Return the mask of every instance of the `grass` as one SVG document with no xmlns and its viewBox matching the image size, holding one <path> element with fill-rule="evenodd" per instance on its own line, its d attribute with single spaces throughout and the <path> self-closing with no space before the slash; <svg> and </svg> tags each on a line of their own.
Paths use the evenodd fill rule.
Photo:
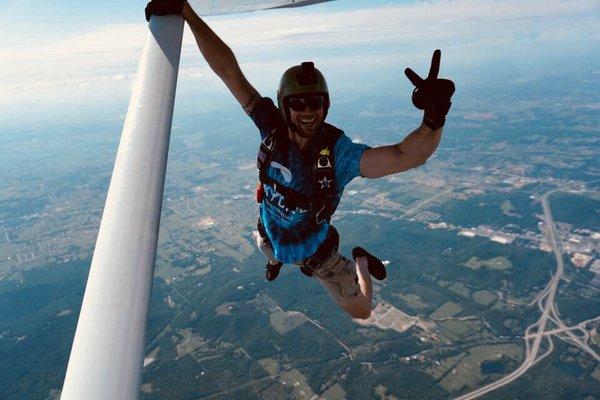
<svg viewBox="0 0 600 400">
<path fill-rule="evenodd" d="M 417 309 L 424 309 L 428 307 L 428 304 L 419 296 L 415 294 L 409 294 L 411 293 L 406 294 L 400 293 L 390 293 L 393 294 L 391 295 L 400 299 L 404 302 L 410 307 Z"/>
<path fill-rule="evenodd" d="M 275 377 L 280 371 L 279 364 L 277 360 L 270 358 L 265 358 L 258 361 L 258 362 L 261 366 L 271 377 Z"/>
<path fill-rule="evenodd" d="M 439 380 L 445 375 L 458 363 L 468 354 L 462 353 L 460 354 L 445 358 L 439 361 L 439 365 L 434 363 L 426 369 L 426 372 L 434 378 L 434 379 Z"/>
<path fill-rule="evenodd" d="M 591 375 L 595 380 L 600 381 L 600 365 L 595 368 Z"/>
<path fill-rule="evenodd" d="M 462 311 L 462 308 L 452 301 L 448 301 L 441 306 L 433 312 L 430 316 L 431 319 L 437 320 L 452 317 L 458 314 Z"/>
<path fill-rule="evenodd" d="M 448 321 L 444 321 L 437 324 L 443 328 L 443 329 L 450 332 L 457 337 L 455 340 L 461 337 L 470 331 L 471 331 L 471 327 L 466 321 L 454 320 L 450 320 Z"/>
<path fill-rule="evenodd" d="M 492 293 L 486 290 L 481 290 L 473 293 L 473 298 L 476 302 L 485 306 L 491 305 L 492 304 L 497 300 L 496 296 Z"/>
<path fill-rule="evenodd" d="M 473 256 L 466 262 L 463 264 L 467 267 L 474 270 L 477 270 L 483 267 L 488 269 L 497 270 L 504 270 L 512 268 L 512 263 L 507 258 L 503 257 L 496 257 L 485 260 L 481 260 L 477 257 Z"/>
<path fill-rule="evenodd" d="M 523 350 L 519 345 L 513 344 L 502 344 L 500 345 L 490 345 L 476 346 L 469 349 L 468 355 L 455 365 L 453 369 L 440 380 L 439 384 L 445 389 L 451 392 L 456 392 L 467 386 L 475 388 L 484 377 L 481 373 L 481 364 L 487 360 L 497 360 L 504 356 L 520 361 L 523 356 Z"/>
<path fill-rule="evenodd" d="M 321 397 L 325 399 L 338 400 L 344 400 L 348 397 L 346 393 L 342 386 L 338 383 L 336 383 L 325 391 L 322 395 Z"/>
<path fill-rule="evenodd" d="M 284 335 L 289 332 L 302 325 L 307 321 L 305 317 L 299 314 L 287 312 L 280 311 L 276 311 L 271 313 L 269 317 L 270 322 L 275 331 L 277 331 L 280 335 Z"/>
<path fill-rule="evenodd" d="M 469 298 L 470 296 L 470 292 L 468 288 L 463 284 L 459 282 L 456 282 L 449 287 L 448 286 L 448 290 L 460 296 L 465 298 Z"/>
</svg>

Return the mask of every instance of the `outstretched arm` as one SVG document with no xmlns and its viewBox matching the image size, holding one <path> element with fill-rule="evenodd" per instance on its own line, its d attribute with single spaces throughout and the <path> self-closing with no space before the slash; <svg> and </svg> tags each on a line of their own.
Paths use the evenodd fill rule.
<svg viewBox="0 0 600 400">
<path fill-rule="evenodd" d="M 440 128 L 435 131 L 423 124 L 397 144 L 367 149 L 364 153 L 360 161 L 360 173 L 364 177 L 373 179 L 408 170 L 423 165 L 436 149 L 441 139 L 443 128 Z"/>
<path fill-rule="evenodd" d="M 247 80 L 241 70 L 233 52 L 201 18 L 194 11 L 187 1 L 184 1 L 183 7 L 182 16 L 191 28 L 199 48 L 202 54 L 211 68 L 222 80 L 246 112 L 250 114 L 260 97 L 259 93 Z"/>
<path fill-rule="evenodd" d="M 412 97 L 413 104 L 419 109 L 424 110 L 423 124 L 411 133 L 401 142 L 395 145 L 385 146 L 369 149 L 364 152 L 360 162 L 360 172 L 363 177 L 372 178 L 377 178 L 400 172 L 423 165 L 434 152 L 439 144 L 446 116 L 451 106 L 450 100 L 455 90 L 454 83 L 446 79 L 438 79 L 441 52 L 437 49 L 433 55 L 429 75 L 425 80 L 421 78 L 409 68 L 405 69 L 405 73 L 415 87 Z"/>
</svg>

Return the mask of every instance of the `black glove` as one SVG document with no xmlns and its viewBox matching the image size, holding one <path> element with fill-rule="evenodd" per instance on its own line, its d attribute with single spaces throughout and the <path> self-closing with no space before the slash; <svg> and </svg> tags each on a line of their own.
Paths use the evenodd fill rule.
<svg viewBox="0 0 600 400">
<path fill-rule="evenodd" d="M 432 130 L 436 130 L 444 126 L 446 116 L 451 106 L 451 97 L 455 91 L 455 84 L 450 80 L 437 78 L 439 72 L 441 52 L 438 48 L 433 54 L 432 61 L 428 77 L 424 80 L 411 69 L 406 67 L 405 74 L 415 87 L 412 96 L 413 104 L 419 109 L 424 110 L 424 118 L 423 123 Z"/>
<path fill-rule="evenodd" d="M 151 16 L 154 15 L 160 16 L 165 15 L 182 15 L 184 0 L 152 0 L 146 5 L 145 12 L 146 20 L 149 21 Z"/>
</svg>

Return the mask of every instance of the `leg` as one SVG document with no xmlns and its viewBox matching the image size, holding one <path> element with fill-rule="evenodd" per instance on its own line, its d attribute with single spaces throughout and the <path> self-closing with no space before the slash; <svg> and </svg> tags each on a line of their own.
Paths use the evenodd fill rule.
<svg viewBox="0 0 600 400">
<path fill-rule="evenodd" d="M 274 256 L 273 251 L 268 240 L 267 240 L 261 236 L 260 232 L 254 231 L 253 234 L 257 242 L 257 246 L 263 255 L 267 258 L 267 262 L 265 274 L 268 281 L 273 281 L 278 277 L 280 270 L 283 264 L 277 260 Z"/>
<path fill-rule="evenodd" d="M 358 283 L 360 287 L 361 293 L 365 299 L 368 303 L 369 315 L 371 310 L 372 292 L 372 286 L 371 275 L 368 269 L 368 262 L 366 257 L 358 257 L 355 262 L 355 266 L 358 279 Z"/>
<path fill-rule="evenodd" d="M 358 281 L 358 285 L 361 291 L 353 298 L 345 299 L 338 304 L 353 318 L 365 319 L 369 319 L 372 309 L 372 284 L 371 277 L 368 270 L 368 264 L 365 257 L 358 257 L 354 265 Z"/>
<path fill-rule="evenodd" d="M 359 257 L 356 263 L 337 253 L 332 257 L 323 264 L 315 273 L 315 275 L 328 292 L 334 301 L 353 318 L 368 319 L 371 312 L 371 298 L 372 290 L 371 281 L 366 260 L 364 257 Z"/>
</svg>

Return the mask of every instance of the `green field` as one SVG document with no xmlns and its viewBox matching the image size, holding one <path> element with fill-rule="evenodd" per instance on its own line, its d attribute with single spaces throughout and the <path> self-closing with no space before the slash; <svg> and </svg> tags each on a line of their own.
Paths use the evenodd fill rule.
<svg viewBox="0 0 600 400">
<path fill-rule="evenodd" d="M 492 345 L 476 346 L 470 349 L 467 356 L 462 359 L 453 369 L 451 373 L 447 374 L 439 383 L 445 389 L 452 392 L 458 391 L 465 387 L 475 388 L 483 378 L 480 367 L 483 362 L 489 360 L 497 360 L 503 357 L 508 357 L 516 361 L 520 361 L 523 356 L 523 350 L 520 345 L 512 344 L 504 344 L 500 345 Z"/>
<path fill-rule="evenodd" d="M 452 301 L 448 301 L 441 306 L 428 316 L 432 319 L 437 320 L 452 317 L 458 314 L 462 311 L 462 308 Z"/>
<path fill-rule="evenodd" d="M 488 269 L 495 270 L 506 270 L 512 268 L 512 264 L 507 258 L 503 257 L 496 257 L 485 260 L 481 260 L 477 257 L 473 256 L 466 262 L 463 264 L 467 267 L 474 270 L 477 270 L 483 267 Z"/>
<path fill-rule="evenodd" d="M 485 306 L 488 306 L 494 303 L 497 299 L 497 297 L 492 293 L 486 290 L 481 290 L 473 293 L 473 298 L 476 302 Z"/>
</svg>

